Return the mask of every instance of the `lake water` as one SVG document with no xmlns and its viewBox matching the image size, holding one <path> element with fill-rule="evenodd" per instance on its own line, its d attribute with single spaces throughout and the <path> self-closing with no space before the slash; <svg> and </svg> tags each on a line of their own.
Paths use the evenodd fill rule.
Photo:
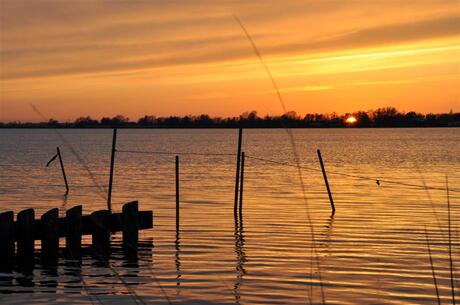
<svg viewBox="0 0 460 305">
<path fill-rule="evenodd" d="M 141 210 L 154 210 L 154 229 L 142 231 L 139 238 L 146 244 L 153 243 L 153 247 L 142 246 L 137 265 L 129 265 L 115 252 L 109 268 L 100 266 L 90 257 L 85 257 L 81 266 L 74 266 L 61 258 L 58 269 L 51 272 L 37 264 L 33 274 L 27 276 L 17 273 L 0 275 L 0 304 L 36 304 L 48 302 L 66 304 L 308 304 L 344 304 L 436 304 L 436 299 L 424 228 L 428 230 L 434 266 L 443 304 L 450 304 L 452 296 L 449 266 L 446 175 L 450 190 L 453 270 L 460 276 L 459 220 L 460 216 L 460 128 L 437 129 L 322 129 L 292 130 L 293 142 L 285 130 L 244 130 L 243 149 L 246 153 L 242 224 L 235 225 L 233 210 L 237 131 L 225 129 L 181 130 L 119 130 L 115 167 L 113 209 L 119 212 L 123 203 L 138 199 Z M 49 209 L 59 207 L 62 214 L 71 207 L 82 203 L 85 214 L 105 207 L 111 148 L 111 130 L 0 129 L 0 211 L 12 210 L 16 213 L 25 208 L 35 208 L 37 218 Z M 175 153 L 186 153 L 180 155 L 181 195 L 181 232 L 177 240 L 175 228 Z M 321 149 L 337 211 L 333 218 L 316 153 L 317 148 Z M 58 161 L 44 167 L 56 149 L 60 145 L 70 186 L 70 193 L 66 197 Z M 304 189 L 296 165 L 293 143 L 297 152 Z M 459 282 L 457 278 L 455 285 L 458 300 Z M 119 243 L 120 235 L 114 235 L 114 243 Z"/>
</svg>

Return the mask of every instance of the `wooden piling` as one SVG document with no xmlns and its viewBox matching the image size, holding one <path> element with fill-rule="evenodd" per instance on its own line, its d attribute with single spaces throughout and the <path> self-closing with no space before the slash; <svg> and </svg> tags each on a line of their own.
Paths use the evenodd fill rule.
<svg viewBox="0 0 460 305">
<path fill-rule="evenodd" d="M 130 256 L 134 256 L 137 254 L 138 246 L 138 234 L 139 226 L 138 221 L 139 223 L 138 214 L 138 202 L 132 202 L 124 205 L 122 209 L 122 214 L 123 234 L 122 232 L 123 240 L 123 248 L 124 252 Z"/>
<path fill-rule="evenodd" d="M 6 212 L 0 213 L 0 271 L 11 271 L 13 265 L 14 259 L 15 246 L 14 239 L 14 213 L 10 211 Z"/>
<path fill-rule="evenodd" d="M 318 149 L 317 148 L 317 153 L 321 168 L 324 180 L 328 194 L 332 210 L 332 214 L 335 214 L 335 207 L 332 195 L 328 181 L 327 175 L 323 162 L 320 150 Z"/>
<path fill-rule="evenodd" d="M 108 190 L 107 205 L 108 211 L 111 212 L 112 210 L 111 204 L 112 192 L 113 180 L 114 168 L 115 156 L 116 148 L 117 130 L 115 127 L 113 130 L 113 138 L 112 142 L 111 159 L 110 168 L 109 183 Z"/>
<path fill-rule="evenodd" d="M 41 257 L 42 261 L 46 264 L 57 264 L 59 255 L 59 210 L 56 208 L 50 210 L 41 216 Z"/>
<path fill-rule="evenodd" d="M 35 214 L 33 209 L 28 209 L 22 211 L 18 213 L 17 218 L 16 230 L 17 242 L 17 262 L 19 269 L 29 271 L 29 272 L 33 269 L 34 261 L 34 247 L 36 230 L 35 223 Z"/>
<path fill-rule="evenodd" d="M 74 259 L 80 259 L 82 253 L 81 249 L 82 231 L 82 206 L 80 205 L 72 208 L 66 211 L 66 253 L 69 258 Z"/>
<path fill-rule="evenodd" d="M 235 182 L 235 187 L 234 206 L 234 213 L 235 219 L 237 218 L 238 200 L 239 179 L 240 173 L 240 162 L 241 156 L 242 136 L 242 129 L 240 126 L 239 131 L 238 138 L 237 157 L 236 171 Z"/>
<path fill-rule="evenodd" d="M 57 153 L 60 163 L 61 169 L 63 176 L 65 184 L 66 189 L 66 193 L 70 192 L 69 191 L 69 187 L 66 175 L 64 166 L 62 157 L 60 152 L 60 148 L 58 146 L 57 149 Z"/>
<path fill-rule="evenodd" d="M 96 212 L 91 213 L 92 229 L 92 246 L 94 254 L 100 259 L 104 260 L 108 260 L 110 253 L 110 219 L 111 213 L 107 210 L 94 211 Z"/>
<path fill-rule="evenodd" d="M 176 155 L 175 160 L 175 177 L 176 197 L 176 234 L 180 233 L 179 232 L 180 226 L 180 209 L 179 205 L 180 203 L 179 199 L 180 194 L 179 175 L 179 156 Z"/>
<path fill-rule="evenodd" d="M 244 178 L 244 174 L 245 158 L 245 154 L 246 153 L 242 152 L 241 157 L 241 168 L 240 173 L 241 171 L 240 178 L 240 187 L 239 192 L 240 190 L 239 199 L 239 212 L 240 222 L 242 219 L 242 214 L 243 198 L 243 194 Z"/>
</svg>

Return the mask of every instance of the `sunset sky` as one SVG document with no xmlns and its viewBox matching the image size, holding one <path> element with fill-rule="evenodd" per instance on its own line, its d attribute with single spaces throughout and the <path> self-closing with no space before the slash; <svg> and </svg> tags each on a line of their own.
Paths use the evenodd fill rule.
<svg viewBox="0 0 460 305">
<path fill-rule="evenodd" d="M 65 121 L 88 115 L 95 118 L 123 114 L 134 120 L 146 114 L 161 116 L 205 113 L 215 116 L 235 116 L 245 111 L 255 110 L 262 114 L 281 114 L 282 109 L 267 74 L 233 15 L 238 16 L 252 36 L 279 86 L 288 110 L 303 114 L 310 112 L 349 112 L 393 105 L 403 111 L 437 112 L 460 111 L 460 0 L 416 0 L 361 1 L 285 0 L 242 1 L 236 0 L 141 1 L 37 0 L 0 0 L 0 121 L 43 121 L 29 106 L 34 104 L 45 116 Z"/>
</svg>

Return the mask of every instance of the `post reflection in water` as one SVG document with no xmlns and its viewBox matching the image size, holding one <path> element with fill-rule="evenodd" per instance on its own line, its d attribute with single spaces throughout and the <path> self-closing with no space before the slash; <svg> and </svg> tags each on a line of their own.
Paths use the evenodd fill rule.
<svg viewBox="0 0 460 305">
<path fill-rule="evenodd" d="M 244 246 L 245 241 L 244 238 L 244 228 L 242 215 L 240 212 L 240 219 L 235 218 L 235 230 L 234 234 L 235 238 L 236 267 L 236 272 L 237 272 L 233 291 L 234 291 L 235 300 L 235 304 L 240 304 L 241 299 L 241 295 L 240 291 L 242 282 L 243 282 L 243 278 L 246 272 L 244 265 L 247 260 L 245 251 Z"/>
<path fill-rule="evenodd" d="M 327 256 L 329 254 L 329 250 L 331 242 L 331 235 L 333 234 L 334 218 L 334 213 L 332 213 L 329 218 L 326 225 L 324 226 L 325 230 L 325 232 L 321 234 L 323 236 L 321 245 L 321 251 L 323 252 L 323 256 Z"/>
<path fill-rule="evenodd" d="M 13 286 L 13 278 L 14 280 L 13 273 L 0 271 L 0 294 L 6 294 L 13 293 L 13 290 L 7 289 L 12 286 Z"/>
<path fill-rule="evenodd" d="M 56 293 L 58 285 L 58 270 L 57 265 L 43 265 L 43 269 L 41 270 L 41 274 L 40 278 L 39 283 L 40 286 L 46 288 L 45 290 L 48 292 L 52 293 Z"/>
<path fill-rule="evenodd" d="M 180 236 L 179 232 L 177 232 L 175 242 L 175 256 L 176 276 L 176 287 L 179 288 L 181 283 L 180 280 L 181 276 L 181 272 L 180 251 Z M 177 289 L 177 294 L 180 294 L 180 289 Z"/>
<path fill-rule="evenodd" d="M 67 207 L 68 199 L 68 192 L 69 191 L 65 192 L 64 196 L 63 194 L 62 204 L 61 208 L 63 208 Z"/>
<path fill-rule="evenodd" d="M 134 294 L 135 287 L 146 281 L 140 273 L 141 268 L 152 263 L 153 241 L 148 239 L 139 242 L 139 256 L 126 256 L 121 246 L 113 246 L 111 256 L 104 259 L 93 256 L 89 246 L 83 247 L 84 256 L 80 260 L 64 257 L 55 264 L 37 263 L 34 270 L 26 270 L 17 268 L 11 272 L 0 272 L 0 294 L 16 294 L 33 293 L 38 291 L 48 293 L 79 294 L 83 293 L 90 296 L 94 294 L 110 294 L 125 290 L 130 294 Z M 178 273 L 178 286 L 180 275 L 180 268 L 179 253 L 180 249 L 179 238 L 176 242 L 176 261 Z"/>
</svg>

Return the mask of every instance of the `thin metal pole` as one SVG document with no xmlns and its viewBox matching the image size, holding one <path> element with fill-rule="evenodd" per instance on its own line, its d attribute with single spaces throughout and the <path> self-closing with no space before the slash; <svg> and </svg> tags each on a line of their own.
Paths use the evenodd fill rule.
<svg viewBox="0 0 460 305">
<path fill-rule="evenodd" d="M 243 194 L 244 176 L 245 156 L 245 153 L 243 152 L 242 151 L 241 158 L 241 170 L 240 183 L 240 187 L 239 192 L 240 190 L 239 201 L 239 211 L 240 221 L 242 221 L 242 212 L 243 198 Z"/>
<path fill-rule="evenodd" d="M 179 157 L 180 156 L 176 155 L 175 160 L 175 171 L 176 199 L 176 234 L 179 234 L 179 223 L 180 219 L 179 198 L 180 193 L 179 192 Z"/>
<path fill-rule="evenodd" d="M 238 140 L 237 159 L 236 171 L 235 184 L 235 188 L 234 207 L 234 212 L 235 220 L 237 216 L 238 202 L 238 191 L 239 185 L 240 165 L 241 148 L 242 142 L 242 129 L 240 126 L 239 131 Z"/>
<path fill-rule="evenodd" d="M 335 214 L 335 206 L 333 200 L 332 194 L 329 185 L 327 175 L 323 162 L 320 150 L 318 148 L 317 153 L 318 157 L 321 167 L 323 175 L 330 202 L 332 210 L 332 214 Z"/>
<path fill-rule="evenodd" d="M 116 146 L 117 130 L 115 127 L 113 130 L 113 139 L 112 143 L 111 160 L 110 168 L 109 185 L 108 192 L 107 205 L 108 211 L 111 212 L 112 210 L 111 202 L 112 194 L 113 179 L 115 158 Z"/>
<path fill-rule="evenodd" d="M 65 184 L 66 189 L 66 193 L 70 192 L 69 191 L 68 181 L 67 180 L 64 166 L 62 158 L 59 147 L 57 147 L 57 154 L 59 159 L 62 172 Z"/>
</svg>

